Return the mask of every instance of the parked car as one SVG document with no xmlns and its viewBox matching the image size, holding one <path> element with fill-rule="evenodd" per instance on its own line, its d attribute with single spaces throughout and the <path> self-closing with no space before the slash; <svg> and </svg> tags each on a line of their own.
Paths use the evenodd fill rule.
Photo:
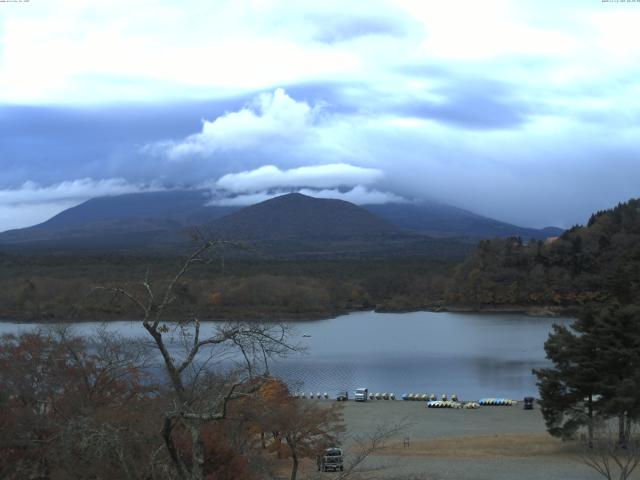
<svg viewBox="0 0 640 480">
<path fill-rule="evenodd" d="M 337 402 L 338 401 L 348 401 L 349 397 L 348 396 L 348 392 L 346 391 L 339 391 L 336 397 Z"/>
<path fill-rule="evenodd" d="M 523 409 L 528 410 L 533 410 L 534 408 L 534 404 L 535 400 L 534 397 L 525 397 L 524 400 L 523 405 Z"/>
<path fill-rule="evenodd" d="M 356 402 L 361 401 L 367 401 L 369 396 L 368 388 L 359 388 L 355 390 L 354 399 Z"/>
<path fill-rule="evenodd" d="M 317 457 L 317 463 L 318 471 L 326 472 L 329 471 L 343 471 L 344 467 L 342 450 L 336 447 L 332 447 L 326 449 L 322 454 Z"/>
</svg>

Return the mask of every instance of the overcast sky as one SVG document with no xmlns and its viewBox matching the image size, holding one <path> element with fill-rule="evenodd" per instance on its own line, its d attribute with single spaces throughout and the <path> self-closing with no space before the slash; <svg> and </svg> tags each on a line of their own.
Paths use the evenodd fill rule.
<svg viewBox="0 0 640 480">
<path fill-rule="evenodd" d="M 0 230 L 31 225 L 93 196 L 172 188 L 211 188 L 215 203 L 241 205 L 293 190 L 324 197 L 338 197 L 362 204 L 433 199 L 524 226 L 567 226 L 585 222 L 591 212 L 640 195 L 640 3 L 612 3 L 599 0 L 342 1 L 210 0 L 181 2 L 157 0 L 111 1 L 33 0 L 26 3 L 0 2 Z"/>
</svg>

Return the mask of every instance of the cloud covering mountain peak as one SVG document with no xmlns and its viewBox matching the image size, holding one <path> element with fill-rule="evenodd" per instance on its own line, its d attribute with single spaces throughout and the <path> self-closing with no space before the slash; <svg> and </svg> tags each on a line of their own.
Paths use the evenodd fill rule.
<svg viewBox="0 0 640 480">
<path fill-rule="evenodd" d="M 227 174 L 223 176 L 215 182 L 215 187 L 234 193 L 253 192 L 275 188 L 308 187 L 317 189 L 321 188 L 347 186 L 370 185 L 382 179 L 384 175 L 383 170 L 355 166 L 343 163 L 338 163 L 298 167 L 284 170 L 274 165 L 266 165 L 253 170 Z"/>
</svg>

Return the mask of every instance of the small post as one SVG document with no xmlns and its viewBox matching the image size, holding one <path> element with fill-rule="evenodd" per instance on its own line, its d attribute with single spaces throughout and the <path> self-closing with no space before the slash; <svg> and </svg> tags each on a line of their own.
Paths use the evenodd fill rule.
<svg viewBox="0 0 640 480">
<path fill-rule="evenodd" d="M 410 446 L 410 437 L 406 436 L 403 440 L 403 447 L 405 448 L 409 448 Z"/>
</svg>

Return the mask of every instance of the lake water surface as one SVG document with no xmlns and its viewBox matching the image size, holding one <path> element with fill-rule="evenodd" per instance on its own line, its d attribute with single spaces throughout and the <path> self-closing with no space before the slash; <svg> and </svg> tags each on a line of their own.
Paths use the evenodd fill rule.
<svg viewBox="0 0 640 480">
<path fill-rule="evenodd" d="M 458 394 L 463 400 L 497 396 L 519 399 L 529 395 L 538 396 L 531 369 L 547 366 L 543 346 L 553 323 L 569 323 L 570 319 L 549 319 L 516 314 L 439 313 L 432 312 L 392 313 L 357 312 L 326 320 L 289 323 L 295 327 L 296 341 L 307 348 L 307 352 L 279 360 L 272 365 L 272 372 L 288 381 L 294 391 L 335 393 L 340 390 L 351 391 L 361 386 L 375 392 L 414 393 Z M 106 327 L 127 336 L 145 335 L 139 322 L 111 322 Z M 0 323 L 0 333 L 14 333 L 35 328 L 35 324 Z M 99 323 L 83 323 L 76 326 L 78 333 L 91 333 Z M 208 329 L 216 324 L 209 322 Z"/>
</svg>

